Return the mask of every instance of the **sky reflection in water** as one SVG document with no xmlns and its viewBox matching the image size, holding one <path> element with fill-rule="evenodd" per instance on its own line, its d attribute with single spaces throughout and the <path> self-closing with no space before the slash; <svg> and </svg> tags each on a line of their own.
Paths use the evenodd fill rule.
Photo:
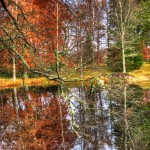
<svg viewBox="0 0 150 150">
<path fill-rule="evenodd" d="M 112 94 L 111 91 L 103 90 L 99 88 L 81 87 L 75 88 L 71 88 L 49 87 L 30 87 L 32 88 L 25 87 L 27 88 L 4 90 L 0 90 L 0 119 L 0 149 L 33 149 L 38 150 L 42 149 L 53 150 L 59 150 L 63 149 L 70 150 L 114 150 L 125 149 L 126 144 L 126 148 L 132 147 L 132 143 L 128 142 L 129 138 L 128 132 L 125 134 L 123 130 L 125 126 L 123 123 L 121 129 L 116 130 L 116 124 L 124 120 L 117 117 L 121 114 L 124 117 L 124 105 L 119 101 L 113 99 L 115 94 L 114 92 L 111 100 L 108 95 Z M 131 115 L 130 116 L 126 116 L 130 121 Z M 125 138 L 127 138 L 126 141 L 127 144 L 123 143 L 125 142 Z M 117 112 L 118 107 L 120 107 L 119 111 Z M 145 97 L 144 100 L 149 98 Z M 119 139 L 121 141 L 118 143 Z M 145 94 L 146 96 L 149 94 Z"/>
</svg>

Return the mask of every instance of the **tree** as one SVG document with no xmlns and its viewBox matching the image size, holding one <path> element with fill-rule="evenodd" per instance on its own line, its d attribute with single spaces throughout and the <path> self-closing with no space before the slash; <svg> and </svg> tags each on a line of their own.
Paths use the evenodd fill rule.
<svg viewBox="0 0 150 150">
<path fill-rule="evenodd" d="M 149 16 L 150 12 L 149 8 L 150 6 L 150 2 L 146 0 L 144 2 L 143 0 L 139 3 L 141 11 L 140 12 L 138 17 L 140 21 L 138 26 L 138 30 L 140 37 L 140 39 L 144 48 L 143 49 L 143 55 L 144 59 L 148 61 L 150 57 L 149 54 L 150 52 L 148 51 L 150 51 L 148 47 L 150 44 L 150 14 Z"/>
<path fill-rule="evenodd" d="M 31 1 L 33 2 L 18 1 L 18 3 L 13 2 L 8 4 L 5 0 L 1 0 L 1 2 L 5 12 L 7 13 L 9 20 L 6 24 L 13 24 L 14 28 L 13 27 L 14 34 L 17 36 L 13 37 L 8 31 L 8 26 L 1 27 L 2 33 L 0 40 L 3 46 L 9 50 L 13 54 L 15 53 L 18 62 L 22 62 L 23 66 L 23 71 L 27 69 L 33 73 L 37 73 L 48 78 L 60 81 L 64 81 L 67 77 L 63 78 L 61 74 L 65 69 L 65 67 L 62 70 L 61 66 L 68 66 L 70 62 L 65 60 L 70 57 L 69 61 L 77 54 L 79 62 L 77 68 L 72 68 L 76 71 L 83 67 L 87 63 L 92 60 L 94 62 L 96 49 L 94 48 L 97 47 L 98 50 L 100 46 L 100 38 L 104 36 L 104 25 L 102 21 L 105 5 L 105 1 L 78 1 L 78 3 L 72 4 L 58 0 L 59 1 L 45 0 L 47 1 L 35 0 Z M 10 6 L 17 7 L 17 17 L 10 11 Z M 88 53 L 88 58 L 85 63 L 83 60 Z M 4 41 L 7 38 L 9 42 Z"/>
<path fill-rule="evenodd" d="M 83 61 L 84 63 L 89 61 L 91 58 L 93 51 L 94 48 L 93 47 L 91 34 L 87 33 L 85 42 L 83 48 Z M 93 57 L 92 60 L 94 60 Z"/>
<path fill-rule="evenodd" d="M 76 57 L 78 64 L 82 65 L 81 66 L 87 62 L 92 62 L 93 65 L 95 61 L 95 52 L 100 50 L 100 41 L 104 36 L 104 25 L 103 20 L 105 5 L 105 1 L 103 0 L 102 1 L 94 0 L 93 1 L 89 0 L 83 1 L 85 0 L 80 0 L 82 1 L 79 1 L 69 4 L 69 7 L 73 15 L 72 14 L 72 19 L 69 23 L 70 39 L 71 47 L 70 47 L 72 54 Z M 85 58 L 87 54 L 87 58 L 85 60 Z M 80 60 L 79 58 L 80 56 Z"/>
<path fill-rule="evenodd" d="M 60 55 L 63 50 L 64 42 L 64 37 L 62 36 L 63 26 L 64 21 L 67 16 L 66 6 L 60 1 L 54 2 L 50 0 L 45 2 L 41 1 L 24 2 L 20 1 L 17 3 L 14 2 L 9 5 L 3 0 L 1 0 L 2 5 L 9 17 L 9 20 L 5 26 L 1 26 L 2 34 L 0 40 L 4 48 L 9 50 L 12 54 L 15 54 L 17 58 L 21 61 L 28 70 L 35 72 L 51 79 L 51 77 L 55 79 L 60 78 L 58 71 L 59 63 L 60 59 L 59 59 L 58 55 Z M 9 31 L 8 33 L 9 28 L 8 28 L 7 24 L 11 24 L 9 23 L 13 24 L 13 30 L 16 36 L 14 38 Z M 13 7 L 17 7 L 17 19 L 11 11 L 10 9 L 10 5 Z M 25 6 L 30 3 L 33 8 L 26 7 Z M 9 42 L 4 41 L 7 38 Z M 32 9 L 36 8 L 36 12 Z M 35 17 L 31 17 L 31 13 L 33 16 Z"/>
<path fill-rule="evenodd" d="M 115 64 L 112 68 L 113 71 L 121 71 L 125 73 L 130 70 L 133 70 L 138 68 L 142 65 L 143 59 L 142 61 L 141 49 L 140 44 L 138 38 L 138 33 L 137 35 L 136 30 L 138 23 L 137 18 L 137 14 L 138 12 L 137 7 L 134 1 L 116 0 L 114 1 L 110 1 L 109 20 L 109 43 L 110 47 L 108 50 L 108 64 L 109 66 L 113 65 L 111 60 L 113 60 Z M 114 68 L 118 65 L 120 66 L 121 63 L 122 67 L 116 68 Z M 115 61 L 114 56 L 114 54 L 116 59 Z M 138 62 L 138 65 L 135 64 Z"/>
<path fill-rule="evenodd" d="M 147 1 L 143 1 L 140 3 L 141 9 L 141 10 L 139 14 L 139 18 L 140 20 L 138 28 L 138 31 L 140 35 L 142 41 L 144 42 L 145 46 L 146 46 L 150 45 L 150 14 L 149 16 L 150 12 L 149 8 L 150 6 L 150 1 L 146 0 Z"/>
</svg>

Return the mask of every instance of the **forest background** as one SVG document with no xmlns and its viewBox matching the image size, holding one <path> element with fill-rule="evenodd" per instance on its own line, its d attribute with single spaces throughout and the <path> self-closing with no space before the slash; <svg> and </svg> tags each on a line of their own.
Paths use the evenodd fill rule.
<svg viewBox="0 0 150 150">
<path fill-rule="evenodd" d="M 1 0 L 0 7 L 0 65 L 1 87 L 14 86 L 22 84 L 21 77 L 24 83 L 26 78 L 26 84 L 36 84 L 51 81 L 51 84 L 56 84 L 60 82 L 91 80 L 92 79 L 107 81 L 105 74 L 111 74 L 115 72 L 125 74 L 129 73 L 131 78 L 132 76 L 138 77 L 134 81 L 147 87 L 149 85 L 150 73 L 150 67 L 149 63 L 150 57 L 150 14 L 150 1 L 146 0 L 69 0 L 44 0 L 28 0 L 24 1 L 18 0 Z M 9 79 L 5 79 L 13 77 L 13 82 Z M 40 78 L 38 77 L 46 77 L 46 79 Z"/>
</svg>

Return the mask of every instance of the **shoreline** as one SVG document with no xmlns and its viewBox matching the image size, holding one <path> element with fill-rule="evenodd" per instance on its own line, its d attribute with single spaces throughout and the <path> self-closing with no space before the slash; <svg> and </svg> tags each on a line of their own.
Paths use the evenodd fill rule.
<svg viewBox="0 0 150 150">
<path fill-rule="evenodd" d="M 140 69 L 136 70 L 133 71 L 128 73 L 129 77 L 127 77 L 127 81 L 129 84 L 133 84 L 138 85 L 144 89 L 150 89 L 150 64 L 148 63 L 144 63 L 142 67 Z M 88 80 L 90 84 L 90 79 L 94 78 L 95 80 L 98 79 L 97 81 L 99 80 L 103 80 L 104 82 L 109 80 L 107 77 L 108 74 L 109 75 L 112 73 L 108 71 L 106 67 L 99 67 L 98 69 L 92 70 L 88 69 L 83 72 L 84 75 L 83 76 L 82 81 L 86 83 Z M 40 78 L 29 78 L 25 79 L 25 85 L 30 86 L 41 86 L 43 85 L 56 86 L 60 84 L 59 82 L 51 80 L 47 80 L 49 79 L 42 77 L 38 77 Z M 12 78 L 0 78 L 0 89 L 10 88 L 17 87 L 22 87 L 23 85 L 23 79 L 19 78 L 14 82 L 13 82 Z M 75 81 L 74 82 L 75 84 L 79 84 L 80 83 L 80 79 L 81 75 L 80 72 L 76 72 L 73 76 L 68 79 Z M 101 73 L 106 74 L 106 77 L 102 75 L 103 74 Z M 73 84 L 70 82 L 64 84 L 66 84 L 66 85 L 70 83 Z M 71 72 L 67 72 L 68 74 Z M 65 76 L 65 74 L 62 75 Z"/>
<path fill-rule="evenodd" d="M 27 86 L 48 86 L 49 85 L 49 86 L 56 86 L 59 85 L 60 83 L 57 82 L 57 81 L 49 80 L 43 77 L 40 77 L 40 78 L 28 78 L 28 79 L 26 79 L 26 81 L 25 81 L 25 85 L 23 85 L 23 80 L 19 78 L 19 79 L 16 79 L 16 81 L 14 83 L 12 79 L 5 79 L 5 78 L 0 78 L 0 91 L 1 89 L 8 89 L 8 88 L 21 87 L 27 85 Z M 143 89 L 150 89 L 150 78 L 145 76 L 138 76 L 138 77 L 133 77 L 132 79 L 130 79 L 128 81 L 129 84 L 134 84 L 139 86 L 142 87 Z M 73 83 L 78 84 L 80 83 L 80 81 L 77 81 Z M 68 83 L 65 83 L 67 85 L 69 82 Z M 85 81 L 88 79 L 85 79 Z M 72 82 L 70 82 L 72 84 Z M 83 82 L 84 82 L 84 79 Z M 90 80 L 89 80 L 90 81 Z"/>
</svg>

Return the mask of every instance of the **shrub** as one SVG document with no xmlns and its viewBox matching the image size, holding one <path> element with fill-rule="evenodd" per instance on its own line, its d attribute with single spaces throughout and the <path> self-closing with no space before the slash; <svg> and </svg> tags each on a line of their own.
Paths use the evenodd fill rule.
<svg viewBox="0 0 150 150">
<path fill-rule="evenodd" d="M 108 49 L 108 53 L 107 64 L 109 67 L 111 71 L 116 72 L 122 72 L 123 70 L 122 58 L 122 54 L 121 50 L 120 50 L 116 48 L 110 48 L 112 49 Z M 130 71 L 137 69 L 139 69 L 143 64 L 143 55 L 140 53 L 141 54 L 137 53 L 136 52 L 136 56 L 134 53 L 133 57 L 131 53 L 131 55 L 126 57 L 126 68 L 127 72 Z"/>
</svg>

